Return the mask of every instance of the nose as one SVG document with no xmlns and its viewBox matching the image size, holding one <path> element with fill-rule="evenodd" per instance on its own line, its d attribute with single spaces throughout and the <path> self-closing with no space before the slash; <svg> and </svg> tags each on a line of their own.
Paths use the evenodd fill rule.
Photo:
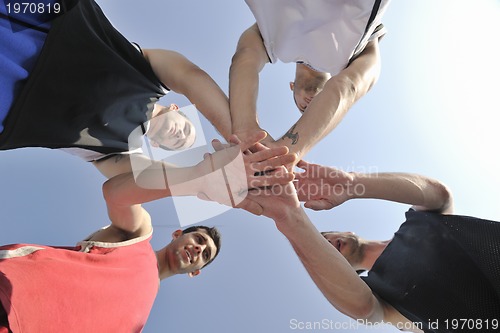
<svg viewBox="0 0 500 333">
<path fill-rule="evenodd" d="M 197 255 L 200 255 L 203 251 L 205 249 L 205 245 L 201 244 L 197 244 L 195 245 L 194 246 L 194 250 Z"/>
<path fill-rule="evenodd" d="M 186 137 L 186 136 L 183 130 L 179 130 L 177 133 L 176 137 L 179 139 L 185 139 Z"/>
</svg>

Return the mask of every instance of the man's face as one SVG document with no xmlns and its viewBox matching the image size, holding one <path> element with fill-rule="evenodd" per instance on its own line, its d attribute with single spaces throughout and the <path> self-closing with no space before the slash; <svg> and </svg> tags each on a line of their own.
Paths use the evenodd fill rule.
<svg viewBox="0 0 500 333">
<path fill-rule="evenodd" d="M 293 95 L 294 101 L 297 107 L 302 114 L 305 111 L 309 104 L 312 100 L 321 90 L 319 89 L 308 89 L 308 90 L 297 87 L 294 82 L 290 82 L 290 87 L 293 92 Z"/>
<path fill-rule="evenodd" d="M 326 240 L 338 250 L 346 259 L 351 265 L 355 265 L 361 262 L 363 254 L 363 250 L 360 241 L 359 237 L 355 234 L 351 232 L 325 232 L 327 233 L 322 233 Z"/>
<path fill-rule="evenodd" d="M 212 238 L 208 234 L 205 230 L 200 229 L 196 231 L 183 234 L 181 230 L 176 230 L 172 235 L 173 239 L 167 248 L 168 248 L 166 260 L 168 260 L 170 269 L 177 274 L 182 274 L 187 273 L 191 276 L 195 276 L 199 274 L 201 268 L 215 257 L 217 249 Z"/>
<path fill-rule="evenodd" d="M 295 102 L 295 104 L 301 113 L 303 113 L 309 105 L 313 99 L 318 94 L 323 90 L 323 84 L 319 85 L 315 80 L 310 80 L 310 82 L 302 83 L 290 82 L 290 88 L 293 93 L 293 99 Z"/>
<path fill-rule="evenodd" d="M 152 146 L 157 147 L 162 146 L 170 150 L 181 150 L 190 147 L 194 142 L 196 137 L 195 128 L 191 121 L 184 116 L 178 111 L 178 107 L 173 103 L 169 108 L 165 108 L 150 120 L 150 127 L 147 133 Z"/>
</svg>

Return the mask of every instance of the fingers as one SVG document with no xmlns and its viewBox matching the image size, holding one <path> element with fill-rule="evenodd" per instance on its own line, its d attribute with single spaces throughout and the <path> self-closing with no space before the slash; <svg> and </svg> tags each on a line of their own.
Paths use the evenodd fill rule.
<svg viewBox="0 0 500 333">
<path fill-rule="evenodd" d="M 259 151 L 255 152 L 247 157 L 247 161 L 252 162 L 260 162 L 278 156 L 288 154 L 289 149 L 285 146 L 281 146 L 283 147 L 270 148 L 266 148 Z"/>
<path fill-rule="evenodd" d="M 212 140 L 212 146 L 215 151 L 219 151 L 224 149 L 228 147 L 228 145 L 226 144 L 224 144 L 217 139 L 213 139 L 215 140 Z"/>
<path fill-rule="evenodd" d="M 262 215 L 263 211 L 263 207 L 255 201 L 249 198 L 246 198 L 240 202 L 235 206 L 233 207 L 243 209 L 253 214 L 258 216 Z M 208 197 L 205 193 L 201 192 L 197 194 L 198 198 L 205 201 L 214 201 Z M 218 202 L 221 204 L 227 205 L 227 203 L 222 203 Z"/>
<path fill-rule="evenodd" d="M 321 176 L 320 171 L 325 167 L 319 166 L 321 165 L 309 163 L 303 160 L 301 160 L 297 163 L 297 167 L 305 171 L 303 172 L 296 172 L 295 174 L 297 178 L 297 179 L 306 178 L 317 178 Z"/>
<path fill-rule="evenodd" d="M 257 131 L 253 133 L 249 135 L 249 136 L 239 143 L 240 147 L 241 150 L 244 151 L 248 149 L 258 142 L 264 139 L 267 135 L 268 134 L 264 131 Z"/>
<path fill-rule="evenodd" d="M 262 175 L 252 176 L 248 177 L 248 186 L 250 189 L 255 188 L 259 188 L 271 186 L 276 185 L 284 185 L 292 181 L 294 178 L 293 174 L 287 172 L 282 170 L 277 171 L 273 171 L 269 173 L 266 173 Z"/>
<path fill-rule="evenodd" d="M 310 164 L 307 162 L 301 159 L 297 164 L 297 167 L 304 170 L 308 170 L 306 169 L 308 168 Z"/>
<path fill-rule="evenodd" d="M 304 207 L 317 211 L 322 210 L 328 210 L 334 207 L 334 206 L 332 203 L 325 200 L 312 200 L 304 203 Z"/>
<path fill-rule="evenodd" d="M 250 163 L 251 172 L 256 173 L 269 172 L 275 169 L 280 167 L 285 166 L 294 162 L 296 158 L 296 154 L 286 154 L 288 155 L 283 155 L 267 159 L 261 162 Z"/>
<path fill-rule="evenodd" d="M 198 193 L 197 194 L 197 198 L 198 198 L 205 201 L 211 201 L 211 200 L 205 193 L 201 192 L 200 192 Z"/>
<path fill-rule="evenodd" d="M 237 145 L 241 143 L 241 141 L 237 135 L 233 134 L 229 137 L 228 143 L 229 142 L 231 144 Z"/>
</svg>

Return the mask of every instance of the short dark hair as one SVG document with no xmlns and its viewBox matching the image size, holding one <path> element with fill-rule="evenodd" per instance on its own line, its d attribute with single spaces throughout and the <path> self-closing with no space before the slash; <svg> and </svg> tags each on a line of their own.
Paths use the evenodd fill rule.
<svg viewBox="0 0 500 333">
<path fill-rule="evenodd" d="M 221 245 L 221 235 L 219 231 L 216 227 L 209 227 L 202 225 L 198 225 L 196 226 L 192 226 L 187 228 L 182 231 L 183 234 L 194 232 L 201 230 L 205 231 L 212 239 L 216 247 L 216 252 L 213 258 L 206 263 L 202 268 L 206 267 L 208 265 L 213 261 L 214 261 L 218 254 L 219 254 Z"/>
</svg>

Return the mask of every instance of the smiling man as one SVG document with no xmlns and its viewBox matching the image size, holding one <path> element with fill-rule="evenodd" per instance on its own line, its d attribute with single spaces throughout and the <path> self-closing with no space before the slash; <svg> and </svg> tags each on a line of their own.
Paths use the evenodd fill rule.
<svg viewBox="0 0 500 333">
<path fill-rule="evenodd" d="M 192 227 L 183 231 L 177 230 L 172 234 L 173 240 L 159 251 L 153 251 L 149 242 L 152 235 L 152 230 L 144 235 L 135 237 L 124 234 L 117 237 L 122 241 L 113 241 L 108 232 L 112 230 L 113 225 L 100 231 L 74 247 L 56 247 L 27 244 L 0 246 L 0 299 L 2 306 L 0 310 L 0 332 L 140 332 L 145 324 L 159 288 L 159 281 L 177 274 L 187 274 L 192 277 L 198 275 L 201 269 L 215 259 L 220 247 L 219 233 L 216 229 L 202 226 Z"/>
<path fill-rule="evenodd" d="M 168 123 L 186 121 L 177 111 L 155 104 L 170 90 L 185 96 L 213 125 L 227 139 L 231 133 L 228 98 L 208 74 L 179 53 L 170 50 L 144 49 L 129 41 L 112 25 L 94 0 L 39 0 L 39 5 L 58 9 L 50 14 L 29 12 L 18 14 L 11 12 L 9 4 L 0 2 L 0 39 L 3 45 L 10 45 L 10 49 L 0 49 L 0 66 L 2 73 L 0 84 L 0 151 L 25 147 L 66 148 L 88 160 L 98 160 L 95 156 L 124 153 L 139 150 L 142 144 L 143 129 L 152 118 L 154 123 L 168 125 L 166 129 L 156 128 L 154 135 L 156 144 L 172 149 L 189 147 L 195 139 L 188 122 L 166 135 L 171 128 Z M 176 138 L 174 142 L 164 142 L 171 134 Z"/>
<path fill-rule="evenodd" d="M 200 270 L 214 260 L 220 249 L 220 236 L 217 229 L 199 226 L 173 232 L 171 242 L 155 253 L 150 244 L 153 231 L 150 215 L 140 205 L 127 202 L 130 197 L 117 193 L 112 179 L 103 186 L 111 224 L 96 232 L 73 247 L 60 247 L 26 244 L 17 244 L 0 247 L 0 332 L 103 332 L 140 332 L 145 324 L 159 288 L 159 281 L 177 274 L 187 274 L 192 277 L 200 274 Z"/>
<path fill-rule="evenodd" d="M 206 154 L 203 161 L 192 167 L 170 169 L 171 177 L 165 178 L 163 165 L 154 165 L 140 174 L 138 182 L 132 172 L 121 174 L 103 183 L 103 192 L 111 224 L 91 235 L 74 247 L 55 247 L 26 244 L 9 245 L 0 248 L 0 301 L 3 309 L 0 314 L 0 332 L 75 332 L 140 332 L 145 324 L 158 290 L 159 281 L 177 274 L 200 275 L 200 270 L 215 259 L 220 249 L 220 237 L 216 228 L 196 227 L 175 231 L 172 235 L 173 241 L 155 253 L 149 243 L 153 230 L 150 214 L 142 207 L 143 203 L 174 195 L 196 196 L 202 193 L 212 196 L 225 196 L 240 195 L 243 188 L 266 186 L 291 181 L 293 175 L 274 176 L 269 173 L 259 176 L 266 170 L 273 170 L 294 160 L 294 155 L 285 155 L 288 149 L 266 149 L 250 155 L 241 153 L 266 136 L 264 132 L 255 141 L 228 147 L 211 154 Z M 241 172 L 235 174 L 230 165 L 237 156 L 241 156 Z M 146 181 L 161 185 L 154 189 L 137 186 Z M 227 178 L 218 176 L 224 167 L 231 179 L 229 185 Z M 248 210 L 259 213 L 249 206 L 245 206 Z M 242 176 L 237 183 L 236 175 Z"/>
<path fill-rule="evenodd" d="M 339 311 L 363 324 L 388 323 L 403 331 L 432 333 L 441 332 L 497 332 L 500 325 L 498 316 L 500 312 L 500 262 L 498 255 L 500 248 L 500 223 L 467 216 L 453 215 L 453 202 L 451 193 L 445 185 L 435 179 L 411 173 L 380 173 L 376 174 L 348 173 L 334 168 L 301 162 L 297 165 L 306 171 L 296 174 L 297 190 L 290 184 L 277 186 L 266 191 L 253 191 L 250 198 L 262 207 L 264 215 L 273 219 L 277 227 L 287 238 L 312 279 L 328 301 Z M 365 240 L 350 232 L 331 232 L 319 233 L 301 206 L 299 200 L 305 201 L 305 207 L 317 210 L 330 209 L 350 200 L 360 198 L 386 200 L 413 205 L 406 213 L 406 220 L 390 240 L 378 241 Z M 369 270 L 367 276 L 358 277 L 358 270 Z"/>
<path fill-rule="evenodd" d="M 193 145 L 196 138 L 196 130 L 194 125 L 189 119 L 179 108 L 176 104 L 172 104 L 168 107 L 161 106 L 157 104 L 154 109 L 152 118 L 150 121 L 150 125 L 146 132 L 146 135 L 149 139 L 152 146 L 162 148 L 166 150 L 182 150 L 190 147 Z"/>
</svg>

